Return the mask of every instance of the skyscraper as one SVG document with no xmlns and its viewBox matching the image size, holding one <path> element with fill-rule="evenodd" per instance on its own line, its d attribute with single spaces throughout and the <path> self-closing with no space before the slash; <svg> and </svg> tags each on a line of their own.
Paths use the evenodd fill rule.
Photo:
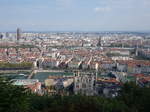
<svg viewBox="0 0 150 112">
<path fill-rule="evenodd" d="M 21 29 L 19 28 L 17 28 L 17 42 L 21 37 Z"/>
<path fill-rule="evenodd" d="M 99 37 L 97 45 L 97 47 L 101 47 L 102 45 L 102 37 Z"/>
<path fill-rule="evenodd" d="M 2 39 L 3 38 L 3 34 L 0 34 L 0 39 Z"/>
</svg>

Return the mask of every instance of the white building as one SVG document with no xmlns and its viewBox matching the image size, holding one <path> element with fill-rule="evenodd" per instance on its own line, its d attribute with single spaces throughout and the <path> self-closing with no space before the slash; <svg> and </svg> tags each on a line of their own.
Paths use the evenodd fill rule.
<svg viewBox="0 0 150 112">
<path fill-rule="evenodd" d="M 94 90 L 95 76 L 90 74 L 91 75 L 81 75 L 75 76 L 74 81 L 74 93 L 77 94 L 81 94 L 89 96 L 94 95 Z"/>
</svg>

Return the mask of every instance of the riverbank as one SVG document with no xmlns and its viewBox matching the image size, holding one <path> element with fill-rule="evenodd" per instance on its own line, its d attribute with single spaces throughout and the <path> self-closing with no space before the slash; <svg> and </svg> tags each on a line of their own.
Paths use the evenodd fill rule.
<svg viewBox="0 0 150 112">
<path fill-rule="evenodd" d="M 29 73 L 33 70 L 0 70 L 0 74 L 15 73 L 25 73 L 23 72 L 28 73 Z"/>
</svg>

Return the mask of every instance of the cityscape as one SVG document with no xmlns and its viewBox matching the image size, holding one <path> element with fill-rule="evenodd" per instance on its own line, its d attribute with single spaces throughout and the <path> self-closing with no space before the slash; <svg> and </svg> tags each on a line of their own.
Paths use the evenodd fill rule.
<svg viewBox="0 0 150 112">
<path fill-rule="evenodd" d="M 150 112 L 150 36 L 149 11 L 150 2 L 147 0 L 139 1 L 141 0 L 126 0 L 128 1 L 118 0 L 114 1 L 110 0 L 81 1 L 77 0 L 54 0 L 50 1 L 46 0 L 41 1 L 39 0 L 21 0 L 23 1 L 15 0 L 9 1 L 0 0 L 0 12 L 2 16 L 0 20 L 0 112 Z"/>
<path fill-rule="evenodd" d="M 46 93 L 49 94 L 57 94 L 68 95 L 73 93 L 73 94 L 96 95 L 100 95 L 108 97 L 116 97 L 121 87 L 121 84 L 132 81 L 142 87 L 150 87 L 150 75 L 149 77 L 150 69 L 150 33 L 123 32 L 100 32 L 102 33 L 95 32 L 91 33 L 85 32 L 62 32 L 40 33 L 27 33 L 22 31 L 19 27 L 14 33 L 1 33 L 0 51 L 1 53 L 0 57 L 1 67 L 0 67 L 2 76 L 7 77 L 12 80 L 14 85 L 21 85 L 30 88 L 32 91 L 42 95 Z"/>
</svg>

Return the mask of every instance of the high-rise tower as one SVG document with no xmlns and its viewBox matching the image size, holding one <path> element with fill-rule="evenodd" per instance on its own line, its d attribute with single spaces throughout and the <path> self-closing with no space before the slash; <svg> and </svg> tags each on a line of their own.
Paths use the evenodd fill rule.
<svg viewBox="0 0 150 112">
<path fill-rule="evenodd" d="M 19 28 L 17 28 L 17 40 L 18 42 L 21 37 L 21 29 Z"/>
<path fill-rule="evenodd" d="M 97 47 L 102 47 L 103 46 L 103 42 L 102 37 L 99 37 L 97 45 Z"/>
<path fill-rule="evenodd" d="M 3 38 L 3 34 L 0 34 L 0 39 L 2 39 Z"/>
<path fill-rule="evenodd" d="M 101 47 L 101 37 L 99 37 L 97 45 L 99 47 Z"/>
</svg>

